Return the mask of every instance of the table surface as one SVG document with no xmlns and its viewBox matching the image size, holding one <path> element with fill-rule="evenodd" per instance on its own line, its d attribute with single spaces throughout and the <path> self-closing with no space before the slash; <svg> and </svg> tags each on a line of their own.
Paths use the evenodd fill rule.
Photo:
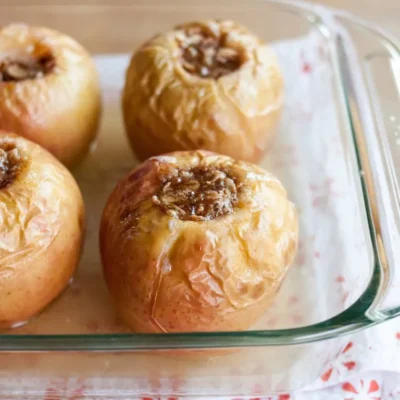
<svg viewBox="0 0 400 400">
<path fill-rule="evenodd" d="M 68 1 L 64 0 L 45 0 L 37 1 L 34 7 L 31 0 L 0 0 L 0 24 L 7 23 L 15 21 L 16 14 L 16 9 L 23 8 L 26 16 L 27 22 L 34 21 L 39 21 L 45 25 L 54 21 L 52 15 L 52 11 L 55 11 L 58 19 L 62 18 L 57 9 L 61 7 L 72 8 L 70 7 L 85 8 L 89 6 L 102 7 L 113 7 L 113 12 L 124 14 L 124 7 L 128 6 L 141 8 L 147 7 L 149 13 L 153 12 L 151 5 L 157 6 L 169 4 L 178 10 L 182 6 L 186 7 L 208 5 L 228 8 L 233 6 L 240 7 L 245 11 L 251 2 L 240 0 L 169 0 L 72 0 Z M 319 3 L 327 6 L 345 9 L 351 12 L 381 25 L 391 32 L 400 39 L 400 4 L 399 0 L 320 0 Z"/>
</svg>

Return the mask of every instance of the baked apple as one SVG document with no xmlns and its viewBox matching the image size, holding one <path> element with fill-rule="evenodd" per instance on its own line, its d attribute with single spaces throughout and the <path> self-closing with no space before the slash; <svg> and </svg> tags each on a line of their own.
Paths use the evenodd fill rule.
<svg viewBox="0 0 400 400">
<path fill-rule="evenodd" d="M 21 137 L 0 131 L 0 327 L 4 328 L 14 326 L 29 319 L 54 299 L 66 286 L 76 268 L 80 255 L 83 240 L 84 222 L 84 207 L 82 197 L 73 177 L 65 167 L 50 154 L 39 146 Z"/>
<path fill-rule="evenodd" d="M 46 28 L 29 26 L 21 24 L 13 24 L 0 29 L 0 129 L 15 132 L 47 149 L 63 163 L 69 166 L 76 164 L 88 150 L 97 130 L 100 114 L 100 90 L 96 68 L 89 55 L 80 45 L 71 38 L 60 33 Z"/>
<path fill-rule="evenodd" d="M 127 71 L 122 103 L 126 131 L 132 147 L 139 159 L 173 151 L 203 149 L 225 154 L 237 159 L 255 162 L 260 160 L 273 137 L 283 99 L 283 80 L 275 57 L 271 49 L 246 28 L 232 21 L 207 20 L 182 25 L 145 43 L 133 56 Z"/>
<path fill-rule="evenodd" d="M 109 199 L 102 217 L 100 232 L 100 247 L 105 277 L 117 312 L 131 329 L 138 332 L 171 332 L 244 330 L 253 324 L 263 313 L 275 295 L 296 252 L 298 233 L 298 218 L 294 206 L 287 198 L 285 189 L 273 175 L 254 165 L 225 156 L 203 151 L 187 151 L 152 157 L 130 172 L 116 187 Z"/>
</svg>

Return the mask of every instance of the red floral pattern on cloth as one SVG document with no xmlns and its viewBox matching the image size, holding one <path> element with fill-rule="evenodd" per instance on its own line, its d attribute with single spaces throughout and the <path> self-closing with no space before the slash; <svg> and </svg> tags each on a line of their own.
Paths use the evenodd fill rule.
<svg viewBox="0 0 400 400">
<path fill-rule="evenodd" d="M 158 397 L 143 397 L 139 400 L 179 400 L 179 398 L 177 397 L 168 397 L 164 398 Z"/>
<path fill-rule="evenodd" d="M 326 205 L 329 199 L 342 196 L 334 189 L 335 181 L 333 178 L 328 178 L 320 185 L 310 184 L 310 190 L 315 193 L 314 197 L 312 201 L 312 207 L 322 207 Z"/>
<path fill-rule="evenodd" d="M 369 373 L 365 376 L 360 376 L 337 385 L 314 392 L 304 391 L 276 395 L 240 397 L 218 397 L 218 399 L 225 400 L 327 400 L 398 400 L 400 397 L 400 375 L 391 377 L 389 384 L 382 373 L 374 377 Z M 99 400 L 103 398 L 84 393 L 86 388 L 82 387 L 67 394 L 65 386 L 58 390 L 54 387 L 48 389 L 43 397 L 34 397 L 43 400 Z M 190 397 L 168 396 L 143 396 L 139 397 L 125 396 L 120 399 L 139 400 L 202 400 L 211 399 L 216 400 L 216 397 Z M 107 400 L 113 397 L 106 396 Z"/>
<path fill-rule="evenodd" d="M 85 399 L 87 390 L 91 387 L 82 379 L 77 380 L 71 388 L 67 379 L 58 379 L 51 382 L 47 388 L 43 397 L 43 400 L 76 400 Z"/>
<path fill-rule="evenodd" d="M 366 399 L 375 400 L 381 400 L 381 397 L 376 395 L 379 393 L 380 387 L 376 380 L 372 380 L 366 383 L 362 378 L 357 382 L 352 383 L 348 382 L 343 383 L 342 388 L 345 393 L 345 397 L 347 394 L 348 393 L 353 395 L 351 397 L 347 397 L 343 400 L 368 400 Z"/>
<path fill-rule="evenodd" d="M 308 74 L 312 73 L 313 69 L 311 64 L 306 58 L 304 53 L 303 51 L 300 55 L 301 63 L 300 62 L 301 68 L 301 72 L 304 74 Z"/>
<path fill-rule="evenodd" d="M 325 382 L 329 382 L 330 379 L 336 374 L 339 379 L 344 376 L 346 376 L 348 372 L 354 370 L 357 364 L 353 359 L 353 356 L 351 350 L 354 346 L 353 342 L 348 342 L 347 344 L 336 360 L 334 361 L 333 365 L 326 370 L 321 376 L 320 379 Z"/>
<path fill-rule="evenodd" d="M 390 373 L 383 373 L 372 372 L 358 375 L 357 375 L 340 383 L 317 390 L 309 390 L 278 394 L 279 395 L 253 396 L 218 397 L 220 400 L 396 400 L 400 399 L 400 374 Z M 126 395 L 113 397 L 109 395 L 102 397 L 93 394 L 93 387 L 83 380 L 76 380 L 71 383 L 66 380 L 53 380 L 42 397 L 36 395 L 35 399 L 40 400 L 98 400 L 105 399 L 110 400 L 116 398 L 135 400 L 203 400 L 211 399 L 216 400 L 217 398 L 213 396 L 207 397 L 194 397 L 196 396 L 181 397 L 176 395 L 156 396 L 140 396 L 138 397 Z"/>
</svg>

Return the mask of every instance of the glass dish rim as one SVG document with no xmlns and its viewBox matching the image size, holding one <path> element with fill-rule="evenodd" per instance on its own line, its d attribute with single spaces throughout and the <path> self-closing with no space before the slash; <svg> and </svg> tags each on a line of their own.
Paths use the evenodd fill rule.
<svg viewBox="0 0 400 400">
<path fill-rule="evenodd" d="M 378 318 L 368 312 L 379 295 L 383 269 L 379 259 L 377 237 L 373 224 L 369 198 L 364 177 L 360 175 L 363 199 L 365 204 L 374 261 L 372 276 L 367 287 L 357 301 L 339 314 L 321 322 L 303 327 L 286 329 L 215 332 L 208 332 L 140 334 L 135 333 L 115 334 L 18 335 L 8 334 L 0 335 L 0 351 L 124 351 L 182 349 L 232 348 L 247 347 L 281 346 L 311 343 L 330 339 L 357 331 L 395 317 L 400 311 L 399 307 L 394 309 Z M 313 6 L 300 1 L 288 0 L 263 0 L 262 2 L 278 7 L 282 10 L 299 16 L 306 19 L 326 37 L 330 38 L 330 32 L 318 12 L 314 11 Z M 355 27 L 373 33 L 384 45 L 390 52 L 400 58 L 400 47 L 395 40 L 369 23 L 344 12 L 327 8 L 321 6 L 334 15 L 349 22 Z M 351 135 L 354 142 L 357 163 L 360 168 L 361 155 L 357 145 L 356 135 L 348 105 L 349 101 L 348 94 L 342 87 L 343 107 L 347 110 L 346 117 L 346 122 L 351 129 Z M 340 67 L 337 62 L 334 66 L 336 78 L 340 76 Z M 343 83 L 339 77 L 339 82 Z"/>
</svg>

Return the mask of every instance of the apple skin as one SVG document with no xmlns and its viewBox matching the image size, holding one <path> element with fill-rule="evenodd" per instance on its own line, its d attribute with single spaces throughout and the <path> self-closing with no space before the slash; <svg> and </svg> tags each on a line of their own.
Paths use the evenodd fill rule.
<svg viewBox="0 0 400 400">
<path fill-rule="evenodd" d="M 207 20 L 185 24 L 149 40 L 133 54 L 127 71 L 122 100 L 122 106 L 126 132 L 132 148 L 138 158 L 143 161 L 149 157 L 175 151 L 203 149 L 226 155 L 241 160 L 258 163 L 270 147 L 275 136 L 284 98 L 284 84 L 282 74 L 273 50 L 245 27 L 233 21 L 227 20 L 221 21 Z M 220 37 L 224 36 L 230 48 L 238 48 L 242 55 L 243 63 L 238 69 L 217 79 L 202 77 L 188 72 L 183 67 L 180 44 L 191 39 L 185 32 L 195 29 Z"/>
<path fill-rule="evenodd" d="M 74 273 L 78 264 L 83 244 L 85 227 L 84 220 L 84 204 L 79 188 L 69 171 L 54 157 L 40 146 L 14 134 L 0 131 L 0 190 L 0 328 L 7 328 L 25 322 L 39 312 L 52 301 L 65 289 Z M 10 162 L 16 166 L 10 178 L 10 172 Z"/>
<path fill-rule="evenodd" d="M 96 135 L 101 115 L 101 104 L 100 87 L 97 70 L 92 59 L 85 49 L 70 37 L 56 31 L 42 27 L 34 27 L 23 24 L 11 24 L 0 29 L 0 54 L 7 55 L 11 58 L 25 57 L 34 58 L 49 54 L 54 58 L 55 67 L 43 77 L 18 81 L 0 82 L 0 129 L 16 133 L 40 145 L 49 151 L 65 165 L 72 167 L 79 163 L 88 151 Z"/>
<path fill-rule="evenodd" d="M 116 310 L 121 319 L 135 332 L 175 332 L 244 330 L 249 328 L 265 311 L 274 298 L 296 253 L 298 238 L 298 217 L 294 206 L 287 198 L 286 192 L 281 183 L 271 174 L 252 164 L 204 151 L 187 151 L 152 157 L 138 166 L 119 182 L 110 196 L 102 217 L 100 229 L 100 248 L 105 278 Z M 170 215 L 154 203 L 154 199 L 166 177 L 178 170 L 188 171 L 199 166 L 229 169 L 238 183 L 244 186 L 232 213 L 213 219 L 198 221 L 185 220 Z"/>
</svg>

